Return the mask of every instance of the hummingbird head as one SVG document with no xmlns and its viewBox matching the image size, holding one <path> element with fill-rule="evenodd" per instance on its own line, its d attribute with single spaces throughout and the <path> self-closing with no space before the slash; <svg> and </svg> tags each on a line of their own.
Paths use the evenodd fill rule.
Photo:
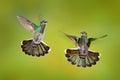
<svg viewBox="0 0 120 80">
<path fill-rule="evenodd" d="M 46 20 L 42 20 L 40 23 L 41 26 L 46 26 L 47 22 Z"/>
<path fill-rule="evenodd" d="M 85 32 L 81 32 L 80 35 L 81 33 L 81 37 L 87 37 L 87 33 Z"/>
</svg>

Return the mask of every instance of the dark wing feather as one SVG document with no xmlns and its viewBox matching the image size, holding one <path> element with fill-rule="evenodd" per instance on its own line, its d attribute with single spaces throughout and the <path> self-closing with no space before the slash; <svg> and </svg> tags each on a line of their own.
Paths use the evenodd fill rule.
<svg viewBox="0 0 120 80">
<path fill-rule="evenodd" d="M 66 34 L 64 34 L 76 44 L 74 45 L 78 45 L 78 41 L 79 37 L 71 35 Z"/>
<path fill-rule="evenodd" d="M 95 38 L 88 38 L 88 41 L 87 46 L 90 47 L 91 42 L 97 39 Z"/>
<path fill-rule="evenodd" d="M 101 38 L 107 37 L 107 35 L 103 35 L 103 36 L 96 38 L 88 38 L 88 41 L 87 46 L 90 47 L 91 42 Z"/>
</svg>

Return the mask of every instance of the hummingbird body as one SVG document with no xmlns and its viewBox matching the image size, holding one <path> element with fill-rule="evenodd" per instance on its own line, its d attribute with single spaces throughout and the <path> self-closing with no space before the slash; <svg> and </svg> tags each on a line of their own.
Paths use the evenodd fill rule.
<svg viewBox="0 0 120 80">
<path fill-rule="evenodd" d="M 43 56 L 49 52 L 50 48 L 50 47 L 46 45 L 48 44 L 45 44 L 42 40 L 44 36 L 45 29 L 46 27 L 47 21 L 44 20 L 40 22 L 40 26 L 37 25 L 23 17 L 19 16 L 17 16 L 17 17 L 19 21 L 23 26 L 25 28 L 29 31 L 33 33 L 33 39 L 27 40 L 23 40 L 21 47 L 24 52 L 29 55 L 35 56 L 39 56 L 38 57 L 42 55 Z"/>
<path fill-rule="evenodd" d="M 88 49 L 87 42 L 88 42 L 87 37 L 82 37 L 81 35 L 81 39 L 80 37 L 78 43 L 78 48 L 80 52 L 79 54 L 81 58 L 85 58 L 88 53 Z M 81 56 L 82 55 L 84 56 Z"/>
<path fill-rule="evenodd" d="M 99 61 L 99 53 L 98 52 L 94 52 L 87 49 L 90 47 L 91 42 L 97 39 L 102 38 L 107 36 L 108 35 L 101 36 L 103 37 L 95 38 L 87 38 L 87 33 L 85 32 L 81 32 L 81 37 L 74 36 L 66 34 L 65 35 L 73 41 L 77 47 L 78 48 L 72 49 L 74 48 L 66 49 L 65 52 L 66 53 L 65 56 L 66 56 L 68 61 L 72 63 L 71 64 L 75 65 L 76 63 L 78 67 L 82 66 L 83 67 L 87 67 L 85 66 L 91 67 L 91 66 L 96 64 L 97 61 Z"/>
<path fill-rule="evenodd" d="M 46 26 L 46 24 L 41 22 L 41 25 L 39 26 L 37 26 L 36 30 L 33 32 L 34 36 L 33 35 L 33 40 L 35 44 L 39 44 L 43 38 L 44 37 L 44 33 Z"/>
</svg>

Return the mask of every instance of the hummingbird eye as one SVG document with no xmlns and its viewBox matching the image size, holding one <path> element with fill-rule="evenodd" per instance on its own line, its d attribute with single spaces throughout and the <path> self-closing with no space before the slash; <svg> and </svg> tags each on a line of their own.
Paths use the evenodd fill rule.
<svg viewBox="0 0 120 80">
<path fill-rule="evenodd" d="M 81 32 L 81 35 L 87 35 L 87 33 L 85 32 Z"/>
<path fill-rule="evenodd" d="M 39 23 L 43 24 L 41 23 L 47 23 L 47 21 L 46 20 L 43 20 Z"/>
</svg>

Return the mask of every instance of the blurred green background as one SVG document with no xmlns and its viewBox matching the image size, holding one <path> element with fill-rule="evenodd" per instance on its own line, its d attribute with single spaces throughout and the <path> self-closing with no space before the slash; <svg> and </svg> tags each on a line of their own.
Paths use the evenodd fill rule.
<svg viewBox="0 0 120 80">
<path fill-rule="evenodd" d="M 120 35 L 119 37 L 120 31 L 120 0 L 0 0 L 0 55 L 0 80 L 120 80 L 120 66 L 119 62 L 120 58 Z M 94 66 L 90 68 L 86 68 L 78 67 L 72 65 L 68 62 L 67 62 L 64 51 L 67 48 L 75 48 L 75 46 L 72 41 L 67 38 L 62 32 L 63 32 L 74 35 L 80 36 L 80 31 L 85 31 L 88 33 L 88 37 L 99 37 L 107 33 L 108 37 L 94 41 L 91 46 L 90 49 L 101 53 L 101 57 L 99 62 Z M 51 52 L 45 56 L 43 57 L 34 57 L 26 55 L 22 51 L 20 45 L 21 47 L 21 41 L 32 37 L 32 34 L 23 28 L 18 21 L 16 17 L 18 15 L 19 15 L 23 16 L 36 23 L 37 24 L 39 24 L 39 20 L 45 19 L 49 21 L 47 26 L 45 35 L 44 40 L 51 48 Z"/>
</svg>

